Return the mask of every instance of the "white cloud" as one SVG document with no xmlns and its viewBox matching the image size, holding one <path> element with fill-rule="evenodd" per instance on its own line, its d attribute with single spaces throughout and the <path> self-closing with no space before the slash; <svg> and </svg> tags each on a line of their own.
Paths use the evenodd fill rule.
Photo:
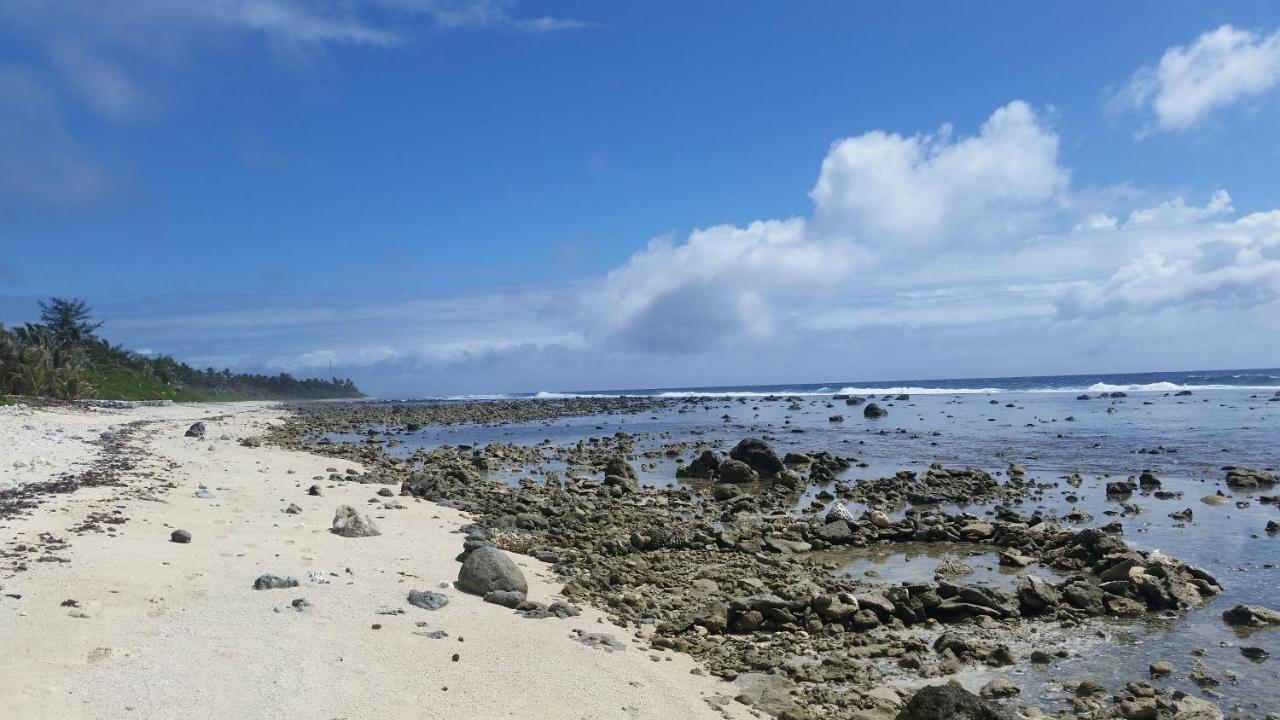
<svg viewBox="0 0 1280 720">
<path fill-rule="evenodd" d="M 820 178 L 810 194 L 815 203 L 815 222 L 820 232 L 854 239 L 869 246 L 916 249 L 939 245 L 981 244 L 1030 231 L 1068 186 L 1069 173 L 1058 164 L 1058 138 L 1025 102 L 1015 101 L 995 111 L 976 136 L 953 141 L 950 125 L 933 135 L 907 137 L 878 130 L 836 142 L 824 161 Z"/>
<path fill-rule="evenodd" d="M 1202 228 L 1200 235 L 1204 239 L 1188 251 L 1149 252 L 1136 257 L 1101 282 L 1082 282 L 1065 292 L 1058 303 L 1058 316 L 1064 319 L 1109 317 L 1121 314 L 1179 313 L 1194 309 L 1230 312 L 1238 309 L 1255 310 L 1272 307 L 1274 324 L 1280 323 L 1280 210 L 1243 217 L 1234 223 L 1223 223 Z"/>
<path fill-rule="evenodd" d="M 578 19 L 544 16 L 529 18 L 518 17 L 513 11 L 516 5 L 515 0 L 377 0 L 385 5 L 407 11 L 426 14 L 440 27 L 446 29 L 464 28 L 469 29 L 484 29 L 488 28 L 509 29 L 534 33 L 553 32 L 574 29 L 596 27 L 595 23 Z"/>
<path fill-rule="evenodd" d="M 1198 37 L 1192 45 L 1170 47 L 1156 65 L 1143 67 L 1136 71 L 1128 83 L 1112 100 L 1113 107 L 1125 107 L 1154 114 L 1154 129 L 1166 131 L 1185 131 L 1197 125 L 1211 112 L 1247 97 L 1259 95 L 1275 87 L 1280 80 L 1280 29 L 1268 35 L 1224 25 Z"/>
<path fill-rule="evenodd" d="M 782 323 L 790 325 L 847 285 L 858 271 L 883 270 L 926 249 L 982 248 L 1021 236 L 1052 211 L 1068 184 L 1068 173 L 1057 162 L 1058 139 L 1024 102 L 1014 102 L 995 111 L 974 137 L 955 139 L 949 126 L 934 135 L 909 137 L 874 131 L 833 143 L 811 195 L 815 203 L 814 218 L 754 222 L 745 227 L 719 226 L 693 232 L 683 244 L 661 238 L 609 274 L 587 298 L 588 314 L 605 333 L 631 347 L 660 352 L 696 352 L 731 342 L 772 339 Z"/>
<path fill-rule="evenodd" d="M 1071 233 L 1075 234 L 1087 232 L 1098 232 L 1114 230 L 1118 227 L 1118 219 L 1105 213 L 1100 212 L 1089 215 L 1072 227 Z"/>
<path fill-rule="evenodd" d="M 1233 213 L 1234 209 L 1231 197 L 1225 190 L 1218 190 L 1204 207 L 1188 206 L 1182 197 L 1178 196 L 1149 208 L 1140 209 L 1132 211 L 1123 226 L 1127 229 L 1146 227 L 1162 227 L 1184 225 Z"/>
</svg>

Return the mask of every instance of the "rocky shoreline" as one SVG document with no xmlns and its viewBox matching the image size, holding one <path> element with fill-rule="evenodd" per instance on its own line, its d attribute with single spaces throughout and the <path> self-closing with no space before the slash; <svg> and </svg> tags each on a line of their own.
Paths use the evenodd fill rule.
<svg viewBox="0 0 1280 720">
<path fill-rule="evenodd" d="M 570 601 L 594 606 L 654 646 L 693 655 L 713 674 L 738 683 L 741 701 L 783 718 L 1004 717 L 1014 710 L 1028 717 L 1183 719 L 1224 717 L 1212 702 L 1154 682 L 1155 668 L 1116 688 L 1067 676 L 1055 679 L 1070 699 L 1041 703 L 998 672 L 976 696 L 951 697 L 967 714 L 938 715 L 933 709 L 946 703 L 912 701 L 915 688 L 994 668 L 1033 664 L 1053 670 L 1065 642 L 1105 635 L 1113 623 L 1157 618 L 1172 621 L 1216 596 L 1223 588 L 1210 573 L 1167 556 L 1138 550 L 1125 543 L 1122 522 L 1084 529 L 1038 510 L 1024 515 L 1018 506 L 1044 491 L 1023 466 L 1010 465 L 1001 480 L 983 470 L 939 467 L 850 484 L 837 477 L 856 460 L 821 450 L 780 455 L 761 437 L 744 437 L 726 454 L 677 437 L 664 454 L 681 458 L 675 475 L 688 481 L 684 486 L 646 487 L 637 481 L 635 440 L 622 433 L 555 448 L 444 446 L 399 457 L 387 450 L 396 437 L 433 424 L 530 422 L 569 416 L 673 410 L 701 401 L 608 398 L 541 401 L 410 404 L 333 404 L 305 406 L 267 436 L 273 444 L 361 462 L 366 473 L 331 476 L 328 480 L 398 486 L 399 494 L 464 510 L 478 520 L 467 528 L 464 555 L 489 546 L 553 563 Z M 965 582 L 963 566 L 927 582 L 886 584 L 842 574 L 829 553 L 898 544 L 945 544 L 996 555 L 1001 566 L 1023 569 L 1009 591 Z M 943 511 L 936 505 L 962 499 L 996 503 L 988 516 Z M 1234 468 L 1231 483 L 1275 483 L 1274 475 Z M 534 467 L 516 483 L 489 479 L 492 469 Z M 1192 676 L 1210 698 L 1218 679 L 1196 666 Z M 815 484 L 830 487 L 807 507 L 797 510 L 798 499 Z M 362 442 L 333 442 L 330 433 L 363 435 Z M 1265 623 L 1264 609 L 1238 612 L 1239 617 Z M 549 456 L 565 462 L 564 472 L 540 467 Z M 869 510 L 853 517 L 843 501 L 861 502 Z M 1054 580 L 1038 578 L 1036 567 L 1054 571 Z M 896 521 L 888 512 L 910 505 Z M 520 611 L 547 611 L 533 603 Z"/>
</svg>

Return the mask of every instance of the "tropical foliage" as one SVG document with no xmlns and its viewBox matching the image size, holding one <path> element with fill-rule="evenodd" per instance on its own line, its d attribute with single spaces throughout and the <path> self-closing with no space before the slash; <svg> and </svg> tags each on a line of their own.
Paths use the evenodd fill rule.
<svg viewBox="0 0 1280 720">
<path fill-rule="evenodd" d="M 145 356 L 113 345 L 95 334 L 102 323 L 92 321 L 90 308 L 80 299 L 53 298 L 41 303 L 41 321 L 8 329 L 0 322 L 0 395 L 38 396 L 69 399 L 91 397 L 102 399 L 248 399 L 360 397 L 360 392 L 349 379 L 297 379 L 286 373 L 275 375 L 248 374 L 207 368 L 202 371 L 168 356 Z"/>
</svg>

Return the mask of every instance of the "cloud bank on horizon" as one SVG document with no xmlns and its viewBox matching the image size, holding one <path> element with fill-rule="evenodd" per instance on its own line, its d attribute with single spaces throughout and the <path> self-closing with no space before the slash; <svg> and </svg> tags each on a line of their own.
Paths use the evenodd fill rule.
<svg viewBox="0 0 1280 720">
<path fill-rule="evenodd" d="M 660 236 L 605 273 L 573 279 L 420 296 L 320 293 L 257 297 L 182 299 L 151 308 L 120 303 L 109 327 L 137 347 L 180 348 L 195 363 L 307 374 L 348 373 L 377 394 L 607 388 L 836 379 L 934 377 L 1215 366 L 1280 357 L 1280 207 L 1238 213 L 1228 187 L 1197 197 L 1129 186 L 1080 187 L 1061 157 L 1067 139 L 1054 128 L 1061 109 L 1012 98 L 970 131 L 946 123 L 934 130 L 868 129 L 831 143 L 808 192 L 808 213 L 695 229 L 684 237 Z M 73 0 L 41 5 L 0 0 L 0 16 L 49 38 L 44 66 L 0 65 L 0 104 L 20 110 L 0 117 L 0 209 L 18 202 L 64 207 L 103 200 L 112 190 L 86 148 L 64 127 L 50 83 L 57 83 L 106 122 L 128 123 L 157 110 L 151 92 L 111 59 L 118 53 L 164 56 L 210 34 L 252 34 L 285 53 L 322 45 L 398 46 L 422 23 L 442 32 L 464 29 L 535 33 L 592 29 L 592 20 L 524 13 L 512 1 L 369 0 L 331 3 L 146 0 L 112 14 Z M 1158 133 L 1187 135 L 1228 106 L 1272 101 L 1280 78 L 1280 33 L 1222 25 L 1134 71 L 1099 109 L 1136 126 L 1138 143 Z M 173 46 L 136 47 L 137 28 L 162 28 L 172 34 Z M 74 18 L 81 31 L 48 30 Z"/>
</svg>

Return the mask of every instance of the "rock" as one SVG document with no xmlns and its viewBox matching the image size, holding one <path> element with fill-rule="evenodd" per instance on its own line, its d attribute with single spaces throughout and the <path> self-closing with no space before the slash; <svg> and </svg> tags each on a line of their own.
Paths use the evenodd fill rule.
<svg viewBox="0 0 1280 720">
<path fill-rule="evenodd" d="M 892 526 L 892 522 L 888 515 L 881 511 L 872 511 L 868 513 L 868 519 L 875 528 L 882 529 L 886 529 Z"/>
<path fill-rule="evenodd" d="M 354 508 L 348 505 L 342 505 L 336 510 L 332 525 L 331 532 L 337 535 L 345 537 L 364 537 L 377 536 L 381 534 L 371 519 L 358 513 Z"/>
<path fill-rule="evenodd" d="M 449 597 L 441 593 L 430 591 L 426 591 L 412 590 L 408 593 L 407 600 L 410 604 L 423 609 L 430 610 L 437 610 L 447 605 L 449 601 Z"/>
<path fill-rule="evenodd" d="M 754 482 L 759 479 L 759 474 L 744 462 L 732 459 L 722 462 L 717 473 L 717 477 L 721 482 L 738 484 Z"/>
<path fill-rule="evenodd" d="M 1280 522 L 1273 520 L 1269 520 L 1266 524 L 1265 529 L 1266 533 L 1273 535 L 1280 533 Z"/>
<path fill-rule="evenodd" d="M 714 452 L 710 450 L 703 450 L 689 465 L 678 470 L 677 475 L 683 477 L 690 477 L 708 479 L 714 476 L 719 470 L 721 463 L 720 457 Z"/>
<path fill-rule="evenodd" d="M 527 582 L 521 570 L 505 553 L 494 547 L 480 547 L 470 554 L 462 564 L 456 585 L 460 590 L 483 597 L 493 591 L 517 591 L 521 593 L 528 593 Z"/>
<path fill-rule="evenodd" d="M 188 428 L 185 433 L 185 437 L 190 437 L 203 439 L 205 437 L 206 427 L 203 422 L 197 421 Z"/>
<path fill-rule="evenodd" d="M 813 547 L 810 544 L 802 541 L 789 540 L 771 535 L 764 538 L 764 544 L 768 547 L 778 552 L 785 554 L 793 554 L 807 552 Z"/>
<path fill-rule="evenodd" d="M 1269 488 L 1280 482 L 1280 476 L 1264 471 L 1228 466 L 1226 477 L 1227 485 L 1236 489 L 1251 490 L 1261 488 Z"/>
<path fill-rule="evenodd" d="M 738 443 L 730 453 L 730 459 L 742 462 L 763 477 L 768 477 L 776 474 L 785 469 L 784 465 L 770 446 L 762 440 L 755 438 L 745 438 Z"/>
<path fill-rule="evenodd" d="M 322 492 L 321 487 L 317 485 L 313 485 L 308 488 L 308 496 L 321 496 Z"/>
<path fill-rule="evenodd" d="M 897 720 L 1013 720 L 1014 716 L 1009 712 L 957 686 L 951 685 L 936 685 L 922 688 L 915 693 L 897 716 Z"/>
<path fill-rule="evenodd" d="M 1018 597 L 1020 606 L 1025 613 L 1034 615 L 1048 611 L 1057 606 L 1061 601 L 1061 595 L 1055 587 L 1046 581 L 1033 577 L 1026 577 L 1019 580 L 1016 587 L 1016 593 Z"/>
<path fill-rule="evenodd" d="M 1150 674 L 1154 677 L 1165 676 L 1172 674 L 1175 669 L 1171 662 L 1165 661 L 1158 661 L 1150 664 L 1149 669 Z"/>
<path fill-rule="evenodd" d="M 877 419 L 887 416 L 888 412 L 877 404 L 873 402 L 867 404 L 863 411 L 864 417 L 870 419 Z"/>
<path fill-rule="evenodd" d="M 1185 508 L 1185 509 L 1168 514 L 1170 518 L 1180 522 L 1187 522 L 1192 521 L 1194 516 L 1192 508 Z"/>
<path fill-rule="evenodd" d="M 750 672 L 738 676 L 735 682 L 739 691 L 739 696 L 744 697 L 753 708 L 776 717 L 798 717 L 801 709 L 794 697 L 797 686 L 795 682 L 783 675 L 758 672 Z"/>
<path fill-rule="evenodd" d="M 998 561 L 1001 566 L 1017 568 L 1024 568 L 1036 562 L 1036 558 L 1023 555 L 1012 549 L 1008 549 L 1000 552 L 998 557 Z"/>
<path fill-rule="evenodd" d="M 254 582 L 253 589 L 258 590 L 280 589 L 298 587 L 299 583 L 295 578 L 289 577 L 283 578 L 269 574 L 265 574 L 258 577 Z"/>
<path fill-rule="evenodd" d="M 1223 620 L 1231 625 L 1250 627 L 1267 627 L 1280 625 L 1280 612 L 1260 606 L 1239 604 L 1223 613 Z"/>
<path fill-rule="evenodd" d="M 485 594 L 483 598 L 484 602 L 495 604 L 508 608 L 515 609 L 526 600 L 526 594 L 522 592 L 509 590 L 495 590 Z"/>
<path fill-rule="evenodd" d="M 300 514 L 304 511 L 300 506 L 295 503 L 290 503 L 283 512 L 287 514 L 295 515 Z"/>
<path fill-rule="evenodd" d="M 851 524 L 857 521 L 843 502 L 836 502 L 830 509 L 824 518 L 826 523 L 830 523 L 842 521 Z"/>
<path fill-rule="evenodd" d="M 1240 649 L 1242 655 L 1251 660 L 1261 661 L 1269 657 L 1269 652 L 1262 648 L 1257 646 L 1242 646 Z"/>
<path fill-rule="evenodd" d="M 1019 688 L 1005 678 L 995 678 L 982 687 L 979 694 L 984 698 L 1002 698 L 1013 697 L 1021 692 Z"/>
<path fill-rule="evenodd" d="M 257 448 L 261 447 L 263 442 L 261 438 L 257 436 L 250 436 L 241 439 L 239 444 L 245 447 L 252 448 Z"/>
</svg>

